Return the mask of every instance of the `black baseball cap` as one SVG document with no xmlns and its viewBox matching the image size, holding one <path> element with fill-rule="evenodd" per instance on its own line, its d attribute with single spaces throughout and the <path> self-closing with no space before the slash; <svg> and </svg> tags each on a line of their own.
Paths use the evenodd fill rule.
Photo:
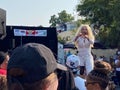
<svg viewBox="0 0 120 90">
<path fill-rule="evenodd" d="M 29 43 L 27 44 L 26 44 L 22 46 L 18 47 L 15 49 L 14 50 L 12 54 L 8 63 L 7 72 L 8 77 L 14 77 L 14 78 L 19 80 L 21 82 L 32 83 L 43 79 L 49 75 L 50 74 L 54 72 L 58 69 L 60 70 L 67 71 L 67 68 L 66 67 L 62 65 L 57 63 L 55 58 L 52 52 L 49 48 L 44 45 L 36 43 Z M 13 68 L 18 68 L 24 71 L 25 73 L 25 74 L 21 76 L 16 76 L 18 75 L 11 76 L 14 75 L 8 72 Z"/>
</svg>

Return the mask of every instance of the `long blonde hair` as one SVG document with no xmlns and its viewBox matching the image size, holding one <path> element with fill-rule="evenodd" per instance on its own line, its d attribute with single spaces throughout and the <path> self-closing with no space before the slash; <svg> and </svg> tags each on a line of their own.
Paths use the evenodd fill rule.
<svg viewBox="0 0 120 90">
<path fill-rule="evenodd" d="M 86 24 L 82 24 L 78 29 L 75 35 L 76 38 L 81 32 L 81 29 L 84 27 L 86 27 L 88 32 L 88 38 L 94 40 L 95 40 L 95 38 L 93 34 L 92 30 L 90 26 Z M 77 43 L 74 39 L 76 47 L 78 47 L 78 41 Z M 93 47 L 93 45 L 90 46 Z"/>
</svg>

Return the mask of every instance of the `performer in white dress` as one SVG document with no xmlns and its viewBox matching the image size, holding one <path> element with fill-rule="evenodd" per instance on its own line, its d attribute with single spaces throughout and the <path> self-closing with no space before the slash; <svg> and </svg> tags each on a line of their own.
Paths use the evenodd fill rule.
<svg viewBox="0 0 120 90">
<path fill-rule="evenodd" d="M 87 74 L 92 70 L 94 66 L 94 62 L 93 57 L 91 53 L 91 47 L 93 47 L 94 41 L 94 39 L 95 41 L 94 36 L 91 29 L 89 25 L 81 25 L 77 32 L 76 33 L 75 37 L 73 41 L 74 41 L 76 46 L 78 50 L 78 55 L 80 59 L 80 74 L 83 75 L 84 73 L 85 68 L 86 70 L 86 74 Z"/>
</svg>

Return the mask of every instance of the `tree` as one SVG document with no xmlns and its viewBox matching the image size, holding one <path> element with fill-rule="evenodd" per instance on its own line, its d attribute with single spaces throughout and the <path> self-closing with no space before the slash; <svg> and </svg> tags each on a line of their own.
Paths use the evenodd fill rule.
<svg viewBox="0 0 120 90">
<path fill-rule="evenodd" d="M 56 15 L 52 15 L 50 21 L 49 19 L 49 23 L 51 23 L 51 25 L 49 25 L 55 27 L 58 22 L 58 17 L 57 19 Z"/>
<path fill-rule="evenodd" d="M 58 37 L 58 42 L 62 43 L 60 44 L 65 44 L 66 42 L 67 41 L 63 38 L 59 36 Z"/>
<path fill-rule="evenodd" d="M 49 23 L 52 25 L 49 25 L 54 27 L 58 24 L 63 24 L 67 22 L 69 22 L 75 19 L 74 18 L 71 14 L 69 14 L 65 11 L 67 10 L 64 10 L 62 11 L 56 15 L 52 15 L 49 21 Z"/>
<path fill-rule="evenodd" d="M 99 35 L 97 36 L 99 36 L 99 40 L 104 44 L 109 47 L 117 47 L 120 42 L 120 35 L 119 37 L 120 31 L 120 9 L 119 11 L 120 5 L 120 0 L 81 0 L 81 1 L 77 6 L 77 11 L 80 13 L 78 14 L 86 17 L 86 20 L 89 20 L 91 24 L 93 23 L 97 24 L 95 23 L 98 22 L 98 27 L 101 27 L 99 26 L 104 25 L 105 28 L 101 30 L 100 31 Z"/>
</svg>

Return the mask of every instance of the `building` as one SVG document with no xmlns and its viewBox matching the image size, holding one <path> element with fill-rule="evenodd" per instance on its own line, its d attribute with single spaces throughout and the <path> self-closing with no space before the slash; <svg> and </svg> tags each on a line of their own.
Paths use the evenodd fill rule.
<svg viewBox="0 0 120 90">
<path fill-rule="evenodd" d="M 6 35 L 6 11 L 5 10 L 0 8 L 0 39 L 3 39 Z"/>
</svg>

